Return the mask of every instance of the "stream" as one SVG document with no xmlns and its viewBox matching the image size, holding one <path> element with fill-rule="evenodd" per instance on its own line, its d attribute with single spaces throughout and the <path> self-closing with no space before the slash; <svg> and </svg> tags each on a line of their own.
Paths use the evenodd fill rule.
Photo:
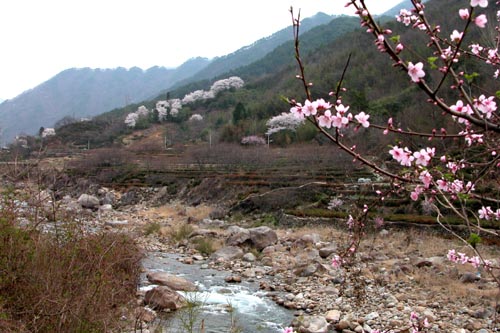
<svg viewBox="0 0 500 333">
<path fill-rule="evenodd" d="M 200 332 L 201 322 L 204 322 L 205 333 L 227 333 L 231 332 L 250 333 L 260 332 L 265 333 L 282 332 L 284 327 L 289 326 L 293 318 L 293 312 L 277 305 L 265 296 L 265 292 L 260 291 L 258 283 L 243 281 L 237 284 L 225 282 L 225 278 L 230 272 L 202 268 L 203 261 L 190 265 L 185 264 L 178 261 L 179 256 L 174 254 L 154 252 L 148 255 L 143 261 L 143 266 L 146 271 L 161 271 L 180 276 L 195 283 L 198 287 L 198 292 L 182 292 L 183 296 L 190 302 L 195 302 L 202 305 L 179 310 L 161 317 L 160 324 L 168 333 Z M 148 282 L 144 273 L 141 277 L 141 290 L 155 287 Z"/>
</svg>

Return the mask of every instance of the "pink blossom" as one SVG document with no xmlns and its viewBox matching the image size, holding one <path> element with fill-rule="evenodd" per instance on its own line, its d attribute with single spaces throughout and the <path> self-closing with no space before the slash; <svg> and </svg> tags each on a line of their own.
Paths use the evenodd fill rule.
<svg viewBox="0 0 500 333">
<path fill-rule="evenodd" d="M 456 250 L 454 249 L 450 249 L 447 254 L 447 258 L 448 260 L 453 262 L 457 262 L 458 258 L 456 252 Z"/>
<path fill-rule="evenodd" d="M 492 216 L 494 213 L 490 206 L 484 207 L 484 206 L 478 211 L 479 215 L 479 218 L 482 219 L 486 220 L 490 220 Z"/>
<path fill-rule="evenodd" d="M 455 56 L 455 50 L 452 50 L 451 47 L 447 47 L 449 48 L 444 49 L 441 55 L 441 58 L 445 60 L 448 60 L 453 59 L 453 62 L 458 62 L 458 58 L 460 55 L 460 53 L 457 53 L 455 58 L 453 58 Z"/>
<path fill-rule="evenodd" d="M 317 101 L 311 102 L 308 100 L 306 100 L 304 105 L 302 109 L 305 116 L 316 115 L 318 107 L 318 103 Z"/>
<path fill-rule="evenodd" d="M 456 179 L 451 183 L 450 184 L 450 188 L 449 186 L 450 192 L 455 193 L 459 193 L 463 192 L 464 188 L 464 184 L 462 180 Z"/>
<path fill-rule="evenodd" d="M 343 115 L 349 110 L 349 106 L 346 107 L 342 104 L 338 104 L 340 105 L 335 106 L 335 108 L 339 114 Z"/>
<path fill-rule="evenodd" d="M 483 139 L 483 134 L 468 134 L 465 136 L 465 140 L 468 146 L 471 146 L 473 142 L 474 143 L 482 144 L 484 142 Z"/>
<path fill-rule="evenodd" d="M 408 67 L 408 74 L 411 78 L 413 82 L 419 82 L 421 78 L 425 76 L 425 72 L 423 70 L 423 64 L 424 63 L 420 62 L 414 65 L 412 62 L 409 62 Z"/>
<path fill-rule="evenodd" d="M 458 32 L 457 30 L 453 30 L 452 34 L 450 35 L 450 39 L 455 42 L 457 43 L 461 40 L 463 36 L 463 32 Z"/>
<path fill-rule="evenodd" d="M 455 105 L 450 106 L 450 110 L 455 112 L 464 114 L 465 115 L 469 115 L 473 114 L 473 111 L 469 104 L 465 105 L 464 104 L 461 100 L 458 100 Z M 459 116 L 457 117 L 453 115 L 453 119 L 457 119 L 458 118 L 458 122 L 468 124 L 468 120 Z"/>
<path fill-rule="evenodd" d="M 414 159 L 414 158 L 406 146 L 404 149 L 397 146 L 394 146 L 389 152 L 396 161 L 398 161 L 401 165 L 406 166 L 411 166 L 411 164 Z"/>
<path fill-rule="evenodd" d="M 462 167 L 455 162 L 450 161 L 450 162 L 447 163 L 446 166 L 453 174 L 457 174 L 455 173 Z"/>
<path fill-rule="evenodd" d="M 426 166 L 428 165 L 430 160 L 431 160 L 431 155 L 424 149 L 420 149 L 422 150 L 413 153 L 413 157 L 415 158 L 415 164 L 418 165 Z"/>
<path fill-rule="evenodd" d="M 330 102 L 326 102 L 323 98 L 319 98 L 321 99 L 316 100 L 317 105 L 317 109 L 320 110 L 327 110 L 331 108 L 332 106 Z"/>
<path fill-rule="evenodd" d="M 475 7 L 479 5 L 480 7 L 485 8 L 488 6 L 488 0 L 471 0 L 470 5 L 472 6 L 470 7 Z"/>
<path fill-rule="evenodd" d="M 341 257 L 337 255 L 334 255 L 332 259 L 331 264 L 333 268 L 340 268 L 342 264 L 343 261 Z"/>
<path fill-rule="evenodd" d="M 446 180 L 442 179 L 438 179 L 436 183 L 437 183 L 437 186 L 440 191 L 447 192 L 449 191 L 449 184 Z"/>
<path fill-rule="evenodd" d="M 364 113 L 365 112 L 360 112 L 359 114 L 355 116 L 356 120 L 364 127 L 366 128 L 369 127 L 370 124 L 368 120 L 370 117 L 371 116 Z"/>
<path fill-rule="evenodd" d="M 402 43 L 399 43 L 397 44 L 395 49 L 396 53 L 399 53 L 404 50 L 404 47 Z"/>
<path fill-rule="evenodd" d="M 485 28 L 487 21 L 486 15 L 482 14 L 478 16 L 477 16 L 474 21 L 477 26 L 481 28 Z"/>
<path fill-rule="evenodd" d="M 432 182 L 433 177 L 432 176 L 427 170 L 425 170 L 420 173 L 419 178 L 422 182 L 424 184 L 425 188 L 429 188 Z"/>
<path fill-rule="evenodd" d="M 488 61 L 487 59 L 486 63 L 494 63 L 499 61 L 498 52 L 498 50 L 496 49 L 492 49 L 488 50 Z"/>
<path fill-rule="evenodd" d="M 412 22 L 412 20 L 416 19 L 416 17 L 412 15 L 411 11 L 410 11 L 406 9 L 401 9 L 399 15 L 396 16 L 397 21 L 400 22 L 401 22 L 407 26 Z"/>
<path fill-rule="evenodd" d="M 459 11 L 459 15 L 463 20 L 467 20 L 470 16 L 468 9 L 460 9 Z"/>
<path fill-rule="evenodd" d="M 479 98 L 474 100 L 474 106 L 480 111 L 484 114 L 485 114 L 487 119 L 491 118 L 493 112 L 497 110 L 497 106 L 493 96 L 491 96 L 487 98 L 483 95 L 480 95 Z"/>
<path fill-rule="evenodd" d="M 472 111 L 468 105 L 464 105 L 464 103 L 460 100 L 458 100 L 455 105 L 450 106 L 450 110 L 451 110 L 455 112 L 471 114 L 472 112 Z"/>
<path fill-rule="evenodd" d="M 483 51 L 484 48 L 478 44 L 472 44 L 468 47 L 470 48 L 472 53 L 476 55 L 477 55 L 482 51 Z"/>
<path fill-rule="evenodd" d="M 283 331 L 283 333 L 294 333 L 294 331 L 292 327 L 286 327 Z"/>
<path fill-rule="evenodd" d="M 478 268 L 481 266 L 481 260 L 478 256 L 474 256 L 474 257 L 469 258 L 469 261 L 473 267 Z"/>
<path fill-rule="evenodd" d="M 326 110 L 322 116 L 318 117 L 318 122 L 320 127 L 322 127 L 331 128 L 332 124 L 331 110 Z"/>
<path fill-rule="evenodd" d="M 303 106 L 299 103 L 298 103 L 290 109 L 291 113 L 295 115 L 297 118 L 304 119 L 304 113 L 302 107 Z"/>
<path fill-rule="evenodd" d="M 334 116 L 332 116 L 332 126 L 338 128 L 346 127 L 349 122 L 349 116 L 347 117 L 343 116 L 340 112 L 336 112 L 338 113 Z"/>
<path fill-rule="evenodd" d="M 417 201 L 420 194 L 423 193 L 424 189 L 420 186 L 419 185 L 415 187 L 414 191 L 411 192 L 410 197 L 413 201 Z"/>
</svg>

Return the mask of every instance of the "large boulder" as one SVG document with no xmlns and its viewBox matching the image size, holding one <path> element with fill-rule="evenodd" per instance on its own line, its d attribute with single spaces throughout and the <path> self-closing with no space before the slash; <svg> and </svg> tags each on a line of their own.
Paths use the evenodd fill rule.
<svg viewBox="0 0 500 333">
<path fill-rule="evenodd" d="M 86 194 L 81 194 L 77 201 L 78 201 L 82 208 L 94 209 L 98 209 L 100 203 L 98 198 L 92 195 Z"/>
<path fill-rule="evenodd" d="M 250 239 L 253 245 L 256 249 L 260 251 L 269 246 L 274 244 L 278 241 L 278 237 L 276 232 L 272 229 L 266 226 L 259 227 L 248 229 L 250 233 Z"/>
<path fill-rule="evenodd" d="M 186 299 L 181 295 L 174 290 L 166 286 L 159 286 L 147 291 L 144 299 L 144 303 L 154 309 L 159 310 L 176 310 L 186 305 Z"/>
<path fill-rule="evenodd" d="M 242 228 L 238 226 L 232 226 L 228 228 L 229 236 L 226 240 L 226 244 L 230 246 L 238 246 L 242 245 L 247 242 L 250 242 L 250 232 L 248 229 Z"/>
<path fill-rule="evenodd" d="M 196 285 L 192 282 L 180 277 L 164 272 L 149 272 L 146 276 L 151 283 L 166 286 L 176 291 L 196 291 L 197 289 Z"/>
</svg>

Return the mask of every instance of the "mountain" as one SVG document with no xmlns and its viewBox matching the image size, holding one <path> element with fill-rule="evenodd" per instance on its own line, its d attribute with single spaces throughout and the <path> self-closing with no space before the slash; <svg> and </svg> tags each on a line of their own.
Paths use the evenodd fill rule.
<svg viewBox="0 0 500 333">
<path fill-rule="evenodd" d="M 161 67 L 153 67 L 145 71 L 139 68 L 123 69 L 125 68 L 107 69 L 74 68 L 66 70 L 38 86 L 0 105 L 0 130 L 3 130 L 0 140 L 10 142 L 17 134 L 26 134 L 33 135 L 42 127 L 52 127 L 56 121 L 68 116 L 76 118 L 95 116 L 110 110 L 153 98 L 161 92 L 165 92 L 178 82 L 191 82 L 206 78 L 210 78 L 251 63 L 263 57 L 283 42 L 292 38 L 290 28 L 286 28 L 268 37 L 263 38 L 248 46 L 242 48 L 231 54 L 211 60 L 204 58 L 194 58 L 187 61 L 176 69 L 168 69 Z M 306 31 L 316 26 L 329 22 L 333 17 L 323 13 L 319 13 L 314 16 L 303 20 L 302 31 Z"/>
<path fill-rule="evenodd" d="M 248 65 L 262 58 L 278 46 L 293 39 L 291 28 L 287 27 L 267 37 L 258 40 L 250 45 L 243 47 L 232 53 L 221 57 L 214 58 L 213 61 L 200 71 L 192 78 L 176 85 L 178 86 L 182 83 L 186 83 L 195 80 L 211 79 L 229 71 L 240 67 Z M 304 33 L 315 27 L 328 23 L 336 17 L 320 12 L 311 17 L 301 20 L 301 33 Z"/>
<path fill-rule="evenodd" d="M 353 113 L 364 111 L 370 114 L 374 123 L 387 121 L 387 117 L 394 117 L 402 128 L 415 126 L 430 130 L 441 127 L 446 128 L 451 124 L 436 123 L 434 117 L 428 117 L 434 110 L 420 90 L 409 83 L 408 72 L 395 69 L 385 53 L 380 53 L 375 46 L 373 36 L 360 27 L 356 17 L 337 17 L 328 24 L 316 27 L 304 33 L 301 38 L 301 56 L 308 82 L 314 83 L 311 89 L 313 99 L 327 96 L 337 86 L 339 78 L 343 77 L 343 84 L 347 89 L 342 98 L 349 106 Z M 301 82 L 295 78 L 298 72 L 292 42 L 286 42 L 257 61 L 224 74 L 221 78 L 236 75 L 245 80 L 245 86 L 239 90 L 222 92 L 213 99 L 190 104 L 181 111 L 182 116 L 161 125 L 163 130 L 168 127 L 172 142 L 181 144 L 189 141 L 204 140 L 202 133 L 211 133 L 212 140 L 239 142 L 244 135 L 264 135 L 267 129 L 266 123 L 269 118 L 287 111 L 289 107 L 281 96 L 304 102 L 304 89 Z M 134 131 L 124 125 L 124 120 L 127 114 L 136 110 L 139 105 L 118 109 L 96 117 L 93 124 L 77 125 L 65 129 L 67 139 L 61 133 L 60 142 L 91 142 L 94 147 L 123 142 L 120 138 Z M 432 50 L 426 47 L 425 36 L 412 29 L 407 29 L 393 18 L 389 21 L 387 16 L 383 27 L 389 29 L 403 41 L 408 48 L 408 59 L 412 59 L 414 53 L 424 58 L 432 56 Z M 440 22 L 443 36 L 447 36 L 458 26 L 463 23 L 458 15 L 442 15 L 443 11 L 458 12 L 461 4 L 451 0 L 428 1 L 427 11 L 430 22 Z M 273 137 L 275 144 L 312 140 L 317 134 L 316 129 L 304 126 L 293 136 Z M 213 81 L 203 80 L 170 90 L 171 97 L 181 98 L 186 94 L 198 89 L 208 89 Z M 363 145 L 374 153 L 392 143 L 374 137 L 367 131 Z M 490 73 L 484 68 L 468 68 L 464 66 L 463 71 L 476 70 L 485 86 L 495 86 Z M 205 122 L 195 124 L 187 121 L 193 113 L 204 116 Z M 429 73 L 425 80 L 430 83 L 440 82 L 439 73 Z M 466 44 L 481 37 L 479 29 L 473 29 Z M 155 99 L 142 102 L 150 109 L 154 107 Z M 79 133 L 80 140 L 68 134 Z M 493 9 L 488 8 L 488 15 L 494 15 Z M 442 96 L 446 99 L 452 97 L 443 92 Z M 344 71 L 348 59 L 350 59 L 348 69 Z M 141 129 L 148 128 L 145 121 Z M 164 94 L 156 99 L 165 99 Z M 151 126 L 156 123 L 151 119 Z"/>
<path fill-rule="evenodd" d="M 168 89 L 172 84 L 191 76 L 211 62 L 205 58 L 192 58 L 177 68 L 171 69 L 160 67 L 154 67 L 144 70 L 136 67 L 128 69 L 123 68 L 107 69 L 75 68 L 65 70 L 38 86 L 0 104 L 0 127 L 2 134 L 1 142 L 10 142 L 16 135 L 24 133 L 32 135 L 38 132 L 40 127 L 52 127 L 55 122 L 66 116 L 71 116 L 77 118 L 94 116 L 105 112 L 117 107 L 122 107 L 128 104 L 144 100 L 156 95 L 163 89 Z"/>
</svg>

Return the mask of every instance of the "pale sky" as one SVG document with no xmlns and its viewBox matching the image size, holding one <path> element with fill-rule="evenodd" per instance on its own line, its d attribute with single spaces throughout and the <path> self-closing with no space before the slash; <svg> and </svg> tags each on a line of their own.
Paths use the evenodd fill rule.
<svg viewBox="0 0 500 333">
<path fill-rule="evenodd" d="M 343 8 L 347 0 L 255 0 L 247 1 L 225 0 L 12 0 L 2 0 L 0 4 L 0 99 L 12 98 L 42 83 L 65 69 L 87 67 L 95 68 L 138 67 L 145 69 L 155 66 L 176 67 L 190 58 L 198 56 L 210 58 L 226 55 L 290 25 L 291 19 L 288 8 L 301 9 L 301 18 L 310 17 L 320 11 L 329 14 L 344 14 L 353 15 L 353 8 Z M 391 8 L 403 0 L 366 0 L 367 4 L 372 6 L 372 13 L 379 14 Z"/>
</svg>

